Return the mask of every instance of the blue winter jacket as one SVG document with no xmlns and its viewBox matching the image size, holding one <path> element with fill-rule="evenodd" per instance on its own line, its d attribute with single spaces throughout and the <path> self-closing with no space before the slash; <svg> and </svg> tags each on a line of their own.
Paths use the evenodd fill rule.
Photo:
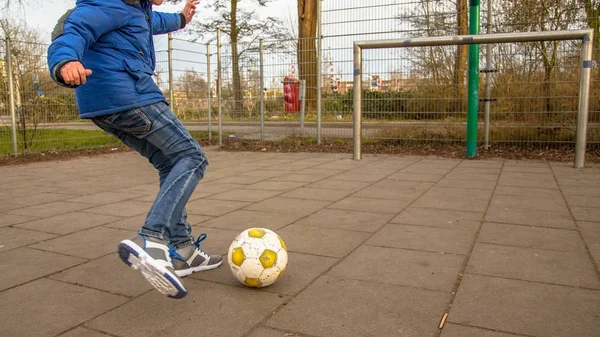
<svg viewBox="0 0 600 337">
<path fill-rule="evenodd" d="M 167 14 L 152 11 L 152 4 L 147 0 L 77 0 L 76 6 L 60 19 L 52 34 L 52 43 L 48 50 L 48 65 L 52 78 L 61 85 L 75 88 L 76 100 L 79 111 L 80 118 L 90 118 L 119 112 L 165 100 L 164 96 L 152 78 L 156 64 L 153 35 L 163 34 L 183 28 L 186 22 L 182 14 Z M 60 75 L 60 68 L 68 62 L 77 60 L 81 62 L 86 69 L 92 70 L 92 74 L 82 86 L 70 86 L 65 84 Z"/>
</svg>

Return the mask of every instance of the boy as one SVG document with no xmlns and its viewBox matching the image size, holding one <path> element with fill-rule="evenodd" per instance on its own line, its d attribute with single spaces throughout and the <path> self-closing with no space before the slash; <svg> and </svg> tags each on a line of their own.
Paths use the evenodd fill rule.
<svg viewBox="0 0 600 337">
<path fill-rule="evenodd" d="M 198 1 L 189 0 L 181 14 L 154 13 L 151 6 L 162 4 L 163 0 L 78 0 L 76 6 L 61 17 L 52 34 L 52 42 L 48 51 L 48 63 L 52 78 L 59 84 L 75 89 L 80 118 L 92 120 L 97 126 L 118 138 L 125 144 L 147 158 L 159 173 L 160 190 L 137 236 L 123 241 L 118 245 L 118 253 L 123 262 L 139 272 L 160 292 L 172 298 L 181 298 L 188 294 L 179 278 L 197 271 L 212 269 L 222 265 L 222 256 L 204 253 L 199 244 L 207 237 L 204 233 L 194 241 L 185 209 L 185 205 L 199 181 L 203 178 L 208 162 L 202 149 L 171 111 L 162 93 L 152 79 L 155 66 L 154 46 L 152 36 L 182 29 L 193 19 Z"/>
</svg>

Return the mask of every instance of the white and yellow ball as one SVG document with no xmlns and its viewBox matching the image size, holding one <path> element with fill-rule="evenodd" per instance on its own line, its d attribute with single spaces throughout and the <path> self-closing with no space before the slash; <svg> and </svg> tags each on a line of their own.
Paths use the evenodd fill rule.
<svg viewBox="0 0 600 337">
<path fill-rule="evenodd" d="M 239 281 L 249 287 L 265 287 L 272 284 L 283 276 L 287 265 L 288 259 L 287 248 L 281 237 L 271 230 L 264 228 L 250 228 L 239 234 L 233 241 L 228 250 L 228 263 L 233 274 Z"/>
</svg>

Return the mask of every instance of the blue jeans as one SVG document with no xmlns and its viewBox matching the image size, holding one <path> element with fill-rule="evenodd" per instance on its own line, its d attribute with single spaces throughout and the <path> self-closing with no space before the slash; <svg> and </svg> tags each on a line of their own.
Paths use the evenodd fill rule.
<svg viewBox="0 0 600 337">
<path fill-rule="evenodd" d="M 191 227 L 187 221 L 186 204 L 197 185 L 204 175 L 208 162 L 202 149 L 198 143 L 189 133 L 164 102 L 154 104 L 92 119 L 97 126 L 120 139 L 123 143 L 147 158 L 152 165 L 159 171 L 160 190 L 152 206 L 147 215 L 145 223 L 139 230 L 139 234 L 167 240 L 172 247 L 176 249 L 192 244 Z"/>
</svg>

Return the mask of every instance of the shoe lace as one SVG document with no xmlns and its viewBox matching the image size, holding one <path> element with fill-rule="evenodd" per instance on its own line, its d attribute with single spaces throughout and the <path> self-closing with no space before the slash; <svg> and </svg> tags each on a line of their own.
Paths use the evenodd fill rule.
<svg viewBox="0 0 600 337">
<path fill-rule="evenodd" d="M 200 247 L 200 243 L 206 239 L 207 235 L 206 233 L 202 233 L 201 236 L 200 234 L 194 244 L 197 250 L 206 254 Z"/>
</svg>

